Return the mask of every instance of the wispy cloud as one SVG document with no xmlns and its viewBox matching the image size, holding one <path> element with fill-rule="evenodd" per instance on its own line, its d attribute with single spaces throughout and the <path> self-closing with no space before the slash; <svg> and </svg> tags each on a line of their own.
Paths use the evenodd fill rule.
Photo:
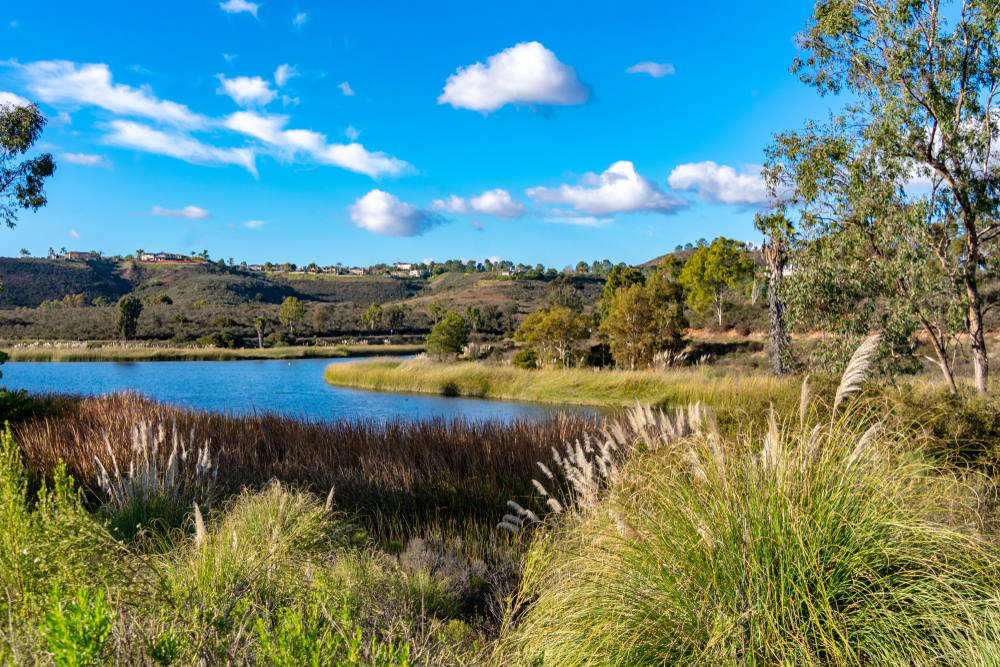
<svg viewBox="0 0 1000 667">
<path fill-rule="evenodd" d="M 227 62 L 230 63 L 237 58 L 238 58 L 238 54 L 229 54 L 223 53 L 222 55 Z"/>
<path fill-rule="evenodd" d="M 69 229 L 67 234 L 69 238 L 76 240 L 78 240 L 82 238 L 80 234 L 74 229 Z"/>
<path fill-rule="evenodd" d="M 239 105 L 245 108 L 266 106 L 270 102 L 274 100 L 278 93 L 270 87 L 269 82 L 265 81 L 260 77 L 236 77 L 228 80 L 223 74 L 217 74 L 221 84 L 217 90 L 217 94 L 229 96 Z"/>
<path fill-rule="evenodd" d="M 360 131 L 356 129 L 353 125 L 349 125 L 344 131 L 344 135 L 352 142 L 356 141 L 359 137 L 361 133 Z"/>
<path fill-rule="evenodd" d="M 283 108 L 290 106 L 288 105 L 297 106 L 300 102 L 300 97 L 295 97 L 293 98 L 287 95 L 282 95 L 282 104 Z"/>
<path fill-rule="evenodd" d="M 112 163 L 103 156 L 97 155 L 78 153 L 64 153 L 59 156 L 61 160 L 70 163 L 77 164 L 89 167 L 101 167 L 112 170 Z"/>
<path fill-rule="evenodd" d="M 256 177 L 255 155 L 253 148 L 223 148 L 205 144 L 193 138 L 177 134 L 167 134 L 158 130 L 130 121 L 117 120 L 108 124 L 111 132 L 103 138 L 106 144 L 177 158 L 195 164 L 232 164 L 244 167 Z"/>
<path fill-rule="evenodd" d="M 675 73 L 675 69 L 673 65 L 669 63 L 660 64 L 653 62 L 640 62 L 626 69 L 626 73 L 634 74 L 637 73 L 644 73 L 656 78 L 661 78 L 667 75 L 671 75 Z"/>
<path fill-rule="evenodd" d="M 298 14 L 294 17 L 292 22 L 294 27 L 298 28 L 304 25 L 308 20 L 307 13 L 303 12 Z"/>
<path fill-rule="evenodd" d="M 263 3 L 256 3 L 248 2 L 245 0 L 229 0 L 226 2 L 220 2 L 219 5 L 221 9 L 228 13 L 239 13 L 244 12 L 251 13 L 256 19 L 258 10 Z"/>
<path fill-rule="evenodd" d="M 205 219 L 211 217 L 211 213 L 207 210 L 194 206 L 190 205 L 181 209 L 173 210 L 163 208 L 159 206 L 153 206 L 150 214 L 165 217 L 180 217 L 188 220 Z"/>
<path fill-rule="evenodd" d="M 267 221 L 259 220 L 250 220 L 242 223 L 244 227 L 251 229 L 258 229 L 265 225 Z"/>
<path fill-rule="evenodd" d="M 354 92 L 347 81 L 346 81 L 339 84 L 338 83 L 338 87 L 342 90 L 344 96 L 355 96 L 355 90 Z"/>
<path fill-rule="evenodd" d="M 281 64 L 274 73 L 274 79 L 278 87 L 283 87 L 288 80 L 292 78 L 300 75 L 295 66 L 291 66 L 287 64 Z"/>
<path fill-rule="evenodd" d="M 13 93 L 9 92 L 0 91 L 0 105 L 23 106 L 30 104 L 30 101 Z"/>
<path fill-rule="evenodd" d="M 500 189 L 487 191 L 478 196 L 467 199 L 453 195 L 446 199 L 432 201 L 432 207 L 437 210 L 458 214 L 485 214 L 501 218 L 513 218 L 525 215 L 526 209 L 523 203 L 511 197 L 508 191 Z"/>
</svg>

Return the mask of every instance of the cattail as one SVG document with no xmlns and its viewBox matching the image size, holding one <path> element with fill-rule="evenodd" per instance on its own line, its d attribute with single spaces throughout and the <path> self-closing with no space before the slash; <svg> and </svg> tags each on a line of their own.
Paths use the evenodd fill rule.
<svg viewBox="0 0 1000 667">
<path fill-rule="evenodd" d="M 532 482 L 538 492 L 544 497 L 549 495 L 547 491 L 544 487 L 538 480 L 532 479 Z"/>
<path fill-rule="evenodd" d="M 554 498 L 549 498 L 546 503 L 554 512 L 558 513 L 562 513 L 564 510 L 563 506 Z"/>
<path fill-rule="evenodd" d="M 714 549 L 716 543 L 712 532 L 708 525 L 703 521 L 701 521 L 697 532 L 709 550 Z"/>
<path fill-rule="evenodd" d="M 529 520 L 533 522 L 540 522 L 539 517 L 530 510 L 525 510 L 525 517 Z"/>
<path fill-rule="evenodd" d="M 553 480 L 554 476 L 550 469 L 546 465 L 541 462 L 537 462 L 537 464 L 542 471 L 549 480 Z"/>
<path fill-rule="evenodd" d="M 612 519 L 615 521 L 618 532 L 623 538 L 638 542 L 642 542 L 642 537 L 631 523 L 617 512 L 611 509 L 609 513 Z"/>
<path fill-rule="evenodd" d="M 501 521 L 510 523 L 519 526 L 523 525 L 523 520 L 513 515 L 505 514 Z"/>
<path fill-rule="evenodd" d="M 882 335 L 876 334 L 863 341 L 853 355 L 843 375 L 835 396 L 833 409 L 834 415 L 843 400 L 859 390 L 861 384 L 866 378 L 867 374 L 878 348 Z"/>
<path fill-rule="evenodd" d="M 845 467 L 845 473 L 851 468 L 858 458 L 860 458 L 867 449 L 874 436 L 881 430 L 881 423 L 876 423 L 871 426 L 862 436 L 849 458 Z"/>
<path fill-rule="evenodd" d="M 519 533 L 520 529 L 518 526 L 505 522 L 501 522 L 497 524 L 497 529 L 501 529 L 506 530 L 514 534 Z"/>
<path fill-rule="evenodd" d="M 331 486 L 330 490 L 327 497 L 325 505 L 325 512 L 329 513 L 331 511 L 334 497 L 335 486 Z"/>
<path fill-rule="evenodd" d="M 200 545 L 206 538 L 206 532 L 203 518 L 197 503 L 194 503 L 195 529 L 195 542 L 196 546 Z"/>
<path fill-rule="evenodd" d="M 518 515 L 522 517 L 525 516 L 526 510 L 513 500 L 507 501 L 507 506 L 514 510 Z"/>
</svg>

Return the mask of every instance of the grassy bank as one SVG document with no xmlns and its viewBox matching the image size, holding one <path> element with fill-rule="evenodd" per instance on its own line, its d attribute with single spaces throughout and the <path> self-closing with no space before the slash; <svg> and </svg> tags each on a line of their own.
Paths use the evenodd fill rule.
<svg viewBox="0 0 1000 667">
<path fill-rule="evenodd" d="M 421 345 L 326 346 L 228 349 L 206 348 L 132 347 L 52 348 L 0 348 L 10 356 L 10 361 L 63 362 L 111 361 L 116 362 L 160 361 L 213 361 L 367 357 L 376 356 L 403 356 L 416 354 L 423 350 Z"/>
<path fill-rule="evenodd" d="M 724 375 L 707 368 L 682 369 L 663 372 L 578 369 L 553 369 L 527 370 L 485 362 L 445 363 L 426 359 L 407 360 L 377 359 L 347 366 L 329 366 L 325 373 L 326 381 L 334 385 L 393 392 L 409 392 L 535 402 L 605 406 L 633 405 L 637 402 L 659 405 L 680 406 L 699 401 L 718 406 L 751 406 L 764 401 L 793 402 L 798 392 L 798 382 L 793 379 L 777 379 L 765 373 L 755 374 Z"/>
</svg>

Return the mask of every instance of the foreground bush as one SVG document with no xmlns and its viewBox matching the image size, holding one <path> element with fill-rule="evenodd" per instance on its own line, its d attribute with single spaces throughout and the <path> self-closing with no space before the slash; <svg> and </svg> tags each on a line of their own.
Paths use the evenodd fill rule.
<svg viewBox="0 0 1000 667">
<path fill-rule="evenodd" d="M 901 446 L 873 415 L 857 406 L 832 422 L 809 424 L 808 391 L 803 391 L 803 410 L 796 424 L 779 428 L 772 415 L 771 426 L 734 439 L 722 437 L 709 419 L 693 434 L 683 438 L 683 429 L 660 429 L 667 435 L 643 440 L 650 453 L 632 458 L 600 503 L 586 496 L 599 469 L 581 453 L 570 463 L 580 519 L 563 524 L 561 532 L 538 539 L 529 560 L 524 600 L 534 600 L 513 644 L 549 665 L 870 665 L 991 664 L 1000 653 L 1000 560 L 991 544 L 966 529 L 976 525 L 974 510 L 960 502 L 973 494 L 913 457 L 900 459 Z"/>
</svg>

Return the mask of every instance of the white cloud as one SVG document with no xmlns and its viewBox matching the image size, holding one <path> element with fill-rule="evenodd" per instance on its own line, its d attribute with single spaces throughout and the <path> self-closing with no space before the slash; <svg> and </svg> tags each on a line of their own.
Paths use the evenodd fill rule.
<svg viewBox="0 0 1000 667">
<path fill-rule="evenodd" d="M 49 119 L 49 126 L 67 126 L 72 124 L 72 120 L 71 115 L 67 112 L 59 112 L 55 118 Z"/>
<path fill-rule="evenodd" d="M 267 221 L 257 220 L 250 220 L 241 224 L 246 227 L 252 229 L 258 229 L 265 225 Z"/>
<path fill-rule="evenodd" d="M 117 120 L 108 124 L 112 131 L 104 139 L 106 144 L 172 157 L 196 164 L 209 164 L 213 163 L 232 164 L 244 167 L 256 177 L 255 156 L 253 148 L 223 148 L 204 144 L 192 138 L 181 135 L 170 135 L 146 126 L 134 122 Z"/>
<path fill-rule="evenodd" d="M 342 90 L 344 96 L 355 96 L 356 93 L 351 88 L 348 82 L 346 81 L 339 84 L 338 83 L 338 87 Z"/>
<path fill-rule="evenodd" d="M 485 231 L 485 226 L 480 220 L 476 219 L 471 219 L 470 224 L 479 231 Z"/>
<path fill-rule="evenodd" d="M 667 195 L 655 184 L 636 172 L 633 164 L 628 161 L 618 161 L 601 174 L 587 174 L 581 179 L 582 185 L 575 186 L 563 185 L 558 188 L 539 187 L 527 189 L 525 193 L 535 201 L 550 204 L 568 204 L 576 211 L 591 216 L 600 217 L 620 213 L 641 212 L 674 213 L 688 205 L 688 201 Z M 560 220 L 565 223 L 572 220 Z M 573 224 L 585 224 L 578 221 Z"/>
<path fill-rule="evenodd" d="M 287 95 L 282 95 L 282 103 L 283 109 L 289 105 L 296 106 L 300 103 L 300 98 L 297 97 L 293 98 Z"/>
<path fill-rule="evenodd" d="M 284 157 L 291 159 L 298 153 L 304 153 L 322 163 L 334 165 L 376 178 L 383 175 L 396 176 L 411 172 L 413 168 L 406 162 L 381 152 L 369 152 L 360 144 L 328 144 L 325 135 L 307 130 L 284 130 L 290 117 L 281 115 L 261 115 L 253 112 L 241 111 L 226 117 L 224 125 L 229 128 L 260 140 L 281 152 Z"/>
<path fill-rule="evenodd" d="M 237 77 L 229 80 L 222 74 L 217 74 L 222 85 L 216 90 L 217 94 L 230 96 L 238 105 L 247 108 L 254 106 L 262 107 L 276 98 L 277 92 L 270 88 L 269 82 L 265 81 L 260 77 Z"/>
<path fill-rule="evenodd" d="M 444 200 L 436 200 L 431 204 L 434 209 L 457 214 L 486 214 L 501 218 L 522 217 L 526 211 L 524 204 L 518 200 L 512 199 L 508 191 L 499 189 L 485 191 L 481 195 L 471 198 L 467 201 L 461 197 L 453 195 Z"/>
<path fill-rule="evenodd" d="M 401 201 L 394 195 L 375 189 L 349 206 L 351 221 L 358 227 L 385 236 L 407 237 L 421 234 L 438 222 L 438 217 L 411 204 Z"/>
<path fill-rule="evenodd" d="M 228 13 L 233 13 L 250 12 L 256 19 L 258 9 L 264 3 L 256 3 L 248 2 L 245 0 L 229 0 L 226 2 L 220 2 L 219 5 L 221 9 Z"/>
<path fill-rule="evenodd" d="M 614 218 L 599 218 L 591 216 L 582 216 L 562 215 L 564 212 L 557 210 L 550 211 L 551 217 L 542 218 L 544 222 L 564 224 L 569 224 L 588 227 L 600 227 L 613 222 Z"/>
<path fill-rule="evenodd" d="M 587 102 L 590 96 L 590 88 L 580 82 L 573 68 L 560 62 L 553 53 L 538 42 L 523 42 L 487 58 L 487 64 L 477 63 L 460 69 L 448 78 L 442 94 L 437 99 L 438 104 L 450 104 L 456 109 L 463 108 L 481 112 L 485 115 L 507 104 L 528 106 L 541 105 L 569 106 Z"/>
<path fill-rule="evenodd" d="M 26 106 L 30 104 L 30 101 L 13 93 L 0 91 L 0 105 L 22 106 Z"/>
<path fill-rule="evenodd" d="M 112 84 L 112 76 L 107 64 L 87 64 L 79 65 L 66 61 L 40 61 L 25 65 L 21 68 L 27 79 L 29 89 L 41 100 L 48 103 L 70 103 L 94 105 L 120 115 L 137 116 L 188 129 L 202 128 L 208 124 L 208 119 L 189 110 L 187 106 L 159 99 L 154 95 L 150 87 L 145 85 L 138 89 L 122 84 Z"/>
<path fill-rule="evenodd" d="M 344 131 L 344 135 L 352 142 L 356 141 L 360 135 L 361 132 L 354 127 L 353 125 L 349 125 Z"/>
<path fill-rule="evenodd" d="M 768 202 L 766 188 L 760 174 L 760 167 L 750 165 L 745 173 L 738 173 L 730 166 L 717 164 L 711 161 L 679 165 L 671 173 L 668 179 L 669 186 L 677 190 L 693 191 L 703 200 L 712 203 L 751 206 Z"/>
<path fill-rule="evenodd" d="M 306 23 L 308 19 L 307 13 L 303 12 L 296 15 L 293 20 L 293 26 L 300 27 Z"/>
<path fill-rule="evenodd" d="M 635 73 L 645 73 L 650 75 L 655 78 L 661 78 L 667 75 L 671 75 L 675 73 L 675 69 L 672 64 L 668 63 L 659 64 L 654 62 L 640 62 L 626 69 L 626 73 L 634 74 Z"/>
<path fill-rule="evenodd" d="M 68 237 L 72 239 L 78 240 L 81 239 L 81 235 L 74 229 L 69 229 L 68 233 Z"/>
<path fill-rule="evenodd" d="M 173 210 L 166 209 L 159 206 L 153 206 L 150 214 L 165 217 L 180 217 L 189 220 L 211 218 L 210 211 L 194 206 L 190 205 L 181 209 Z"/>
<path fill-rule="evenodd" d="M 78 164 L 90 167 L 103 167 L 111 170 L 112 164 L 104 157 L 99 155 L 63 153 L 59 156 L 61 160 L 69 163 Z"/>
<path fill-rule="evenodd" d="M 279 88 L 284 86 L 288 80 L 296 76 L 300 76 L 295 67 L 287 64 L 281 64 L 274 73 L 274 79 Z"/>
<path fill-rule="evenodd" d="M 230 63 L 237 58 L 238 58 L 238 54 L 229 54 L 223 53 L 222 55 L 226 61 Z"/>
</svg>

